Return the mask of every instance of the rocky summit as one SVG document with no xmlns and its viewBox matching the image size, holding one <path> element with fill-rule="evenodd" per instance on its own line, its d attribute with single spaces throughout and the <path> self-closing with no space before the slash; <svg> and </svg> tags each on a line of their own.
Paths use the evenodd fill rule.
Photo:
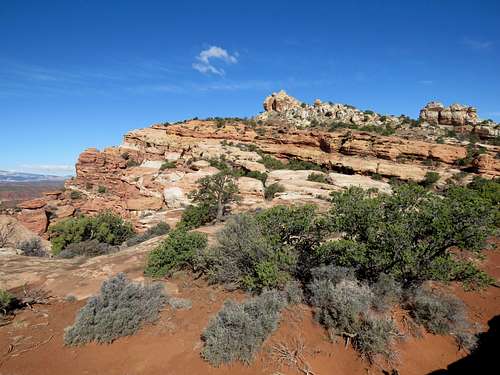
<svg viewBox="0 0 500 375">
<path fill-rule="evenodd" d="M 235 209 L 244 210 L 280 203 L 301 202 L 324 203 L 331 192 L 353 186 L 390 192 L 392 181 L 423 182 L 431 171 L 438 174 L 438 186 L 457 179 L 467 182 L 474 176 L 493 178 L 500 176 L 499 147 L 495 143 L 492 134 L 475 133 L 480 121 L 474 108 L 454 105 L 448 108 L 434 102 L 425 106 L 418 121 L 405 116 L 381 115 L 371 111 L 362 111 L 349 105 L 326 103 L 317 100 L 311 105 L 303 103 L 282 91 L 271 95 L 264 100 L 264 112 L 252 119 L 224 119 L 190 120 L 174 124 L 159 124 L 126 133 L 122 145 L 99 150 L 92 148 L 81 152 L 76 165 L 76 177 L 66 180 L 65 191 L 48 193 L 43 198 L 21 203 L 17 217 L 25 226 L 39 234 L 44 234 L 51 223 L 79 214 L 93 214 L 109 208 L 130 220 L 141 231 L 161 221 L 174 223 L 190 203 L 189 193 L 196 189 L 199 178 L 216 174 L 219 170 L 217 161 L 223 160 L 241 172 L 237 182 L 242 199 Z M 265 187 L 278 182 L 282 187 L 272 200 L 265 200 Z M 487 123 L 491 132 L 497 131 L 499 124 Z M 460 128 L 460 132 L 455 133 L 441 126 Z M 255 173 L 267 174 L 267 180 L 256 178 Z M 271 164 L 269 160 L 279 161 L 278 166 Z M 322 177 L 310 178 L 313 173 Z"/>
</svg>

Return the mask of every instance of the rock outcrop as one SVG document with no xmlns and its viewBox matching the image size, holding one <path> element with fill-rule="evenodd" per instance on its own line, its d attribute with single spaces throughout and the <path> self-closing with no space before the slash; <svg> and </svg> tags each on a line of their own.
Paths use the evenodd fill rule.
<svg viewBox="0 0 500 375">
<path fill-rule="evenodd" d="M 442 103 L 433 101 L 427 104 L 420 112 L 420 120 L 428 123 L 432 125 L 443 125 L 463 127 L 466 126 L 474 126 L 480 122 L 478 117 L 476 108 L 455 103 L 448 107 L 445 107 Z"/>
<path fill-rule="evenodd" d="M 284 91 L 280 91 L 269 96 L 265 99 L 263 105 L 265 112 L 256 117 L 256 119 L 264 122 L 273 121 L 284 121 L 291 125 L 302 128 L 323 124 L 339 123 L 343 123 L 361 126 L 369 124 L 372 125 L 384 125 L 397 126 L 409 120 L 405 116 L 384 116 L 368 110 L 362 111 L 350 105 L 321 102 L 318 98 L 312 106 L 293 98 Z"/>
<path fill-rule="evenodd" d="M 308 201 L 323 205 L 331 192 L 354 186 L 390 193 L 389 179 L 393 178 L 405 181 L 422 181 L 430 170 L 439 173 L 442 182 L 463 171 L 489 178 L 500 176 L 500 161 L 497 157 L 500 147 L 486 144 L 483 153 L 464 166 L 462 161 L 470 159 L 466 144 L 445 144 L 395 136 L 383 136 L 375 132 L 346 129 L 329 130 L 321 127 L 302 129 L 296 126 L 297 119 L 310 121 L 319 118 L 343 121 L 382 121 L 381 116 L 374 113 L 365 113 L 347 106 L 316 101 L 313 106 L 304 105 L 282 91 L 267 98 L 265 102 L 266 112 L 258 116 L 257 120 L 276 115 L 284 121 L 260 123 L 256 121 L 241 120 L 209 121 L 193 120 L 173 125 L 157 125 L 132 131 L 126 134 L 122 145 L 101 150 L 88 149 L 81 154 L 76 165 L 76 177 L 67 181 L 65 192 L 48 192 L 44 198 L 21 203 L 18 219 L 35 232 L 41 234 L 45 232 L 49 224 L 77 214 L 93 214 L 109 208 L 132 221 L 140 231 L 162 220 L 174 225 L 185 207 L 190 204 L 189 193 L 196 188 L 200 178 L 218 173 L 214 160 L 223 160 L 242 172 L 237 181 L 242 201 L 235 209 L 242 210 L 264 206 L 278 202 L 294 202 Z M 291 160 L 314 163 L 325 171 L 325 182 L 309 181 L 310 170 L 287 170 L 286 165 Z M 266 186 L 274 182 L 282 184 L 285 191 L 278 194 L 273 202 L 264 201 L 265 185 L 256 176 L 255 172 L 268 173 Z M 271 170 L 262 158 L 276 158 L 285 165 L 281 170 Z M 430 117 L 440 119 L 439 104 L 427 107 Z M 400 118 L 388 117 L 382 120 L 400 122 Z M 473 120 L 471 114 L 465 122 Z"/>
</svg>

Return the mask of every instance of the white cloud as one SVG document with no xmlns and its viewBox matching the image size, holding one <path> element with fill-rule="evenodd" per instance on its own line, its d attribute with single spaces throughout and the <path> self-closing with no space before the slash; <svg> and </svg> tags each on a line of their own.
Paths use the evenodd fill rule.
<svg viewBox="0 0 500 375">
<path fill-rule="evenodd" d="M 421 83 L 419 84 L 426 85 L 431 85 L 435 82 L 432 80 L 421 80 L 417 82 Z"/>
<path fill-rule="evenodd" d="M 73 165 L 49 164 L 21 164 L 17 170 L 19 172 L 38 173 L 60 175 L 65 175 L 74 174 L 75 168 Z"/>
<path fill-rule="evenodd" d="M 486 49 L 490 48 L 493 44 L 493 42 L 491 41 L 473 39 L 468 37 L 467 37 L 462 40 L 463 44 L 471 48 L 476 49 Z"/>
<path fill-rule="evenodd" d="M 196 70 L 204 74 L 209 74 L 224 75 L 225 73 L 224 69 L 214 66 L 212 60 L 220 60 L 228 64 L 235 64 L 239 61 L 237 58 L 238 54 L 231 55 L 228 51 L 220 47 L 212 46 L 207 49 L 200 52 L 200 53 L 196 58 L 197 61 L 192 64 L 192 67 Z"/>
</svg>

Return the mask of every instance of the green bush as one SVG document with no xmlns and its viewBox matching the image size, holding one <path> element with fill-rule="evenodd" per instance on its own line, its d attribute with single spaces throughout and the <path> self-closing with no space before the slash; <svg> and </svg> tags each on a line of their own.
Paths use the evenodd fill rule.
<svg viewBox="0 0 500 375">
<path fill-rule="evenodd" d="M 149 228 L 143 233 L 135 236 L 126 241 L 126 245 L 130 247 L 146 241 L 152 238 L 163 235 L 167 234 L 170 230 L 170 226 L 164 222 L 160 222 L 154 226 Z"/>
<path fill-rule="evenodd" d="M 265 173 L 257 171 L 250 171 L 246 173 L 245 176 L 248 177 L 254 178 L 259 180 L 265 185 L 266 182 L 268 177 L 267 173 Z"/>
<path fill-rule="evenodd" d="M 65 329 L 64 339 L 65 345 L 79 345 L 94 341 L 101 343 L 110 343 L 120 337 L 135 334 L 143 324 L 155 321 L 166 300 L 161 283 L 143 286 L 129 281 L 122 272 L 102 284 L 100 294 L 89 299 L 87 303 L 78 313 L 74 324 Z"/>
<path fill-rule="evenodd" d="M 171 169 L 176 168 L 176 163 L 174 161 L 170 161 L 166 160 L 167 161 L 164 161 L 160 167 L 161 172 L 162 171 L 166 169 Z"/>
<path fill-rule="evenodd" d="M 439 173 L 430 171 L 425 174 L 424 180 L 420 182 L 420 186 L 421 185 L 424 187 L 429 188 L 433 186 L 440 178 L 440 177 Z"/>
<path fill-rule="evenodd" d="M 277 206 L 254 215 L 244 214 L 233 216 L 217 234 L 217 245 L 212 249 L 204 254 L 200 262 L 200 266 L 207 274 L 210 281 L 227 285 L 227 286 L 259 291 L 265 288 L 281 288 L 295 277 L 300 278 L 298 264 L 301 249 L 309 247 L 318 242 L 320 237 L 316 231 L 315 210 L 313 206 L 303 206 L 295 207 Z"/>
<path fill-rule="evenodd" d="M 70 244 L 85 241 L 92 240 L 113 245 L 119 245 L 134 235 L 134 232 L 131 224 L 126 222 L 119 216 L 109 211 L 101 213 L 94 217 L 82 216 L 61 221 L 49 227 L 49 233 L 52 244 L 52 252 L 57 255 Z"/>
<path fill-rule="evenodd" d="M 181 221 L 177 224 L 177 228 L 183 228 L 187 230 L 197 228 L 211 222 L 211 221 L 215 220 L 216 214 L 214 208 L 216 207 L 211 207 L 210 205 L 201 203 L 202 204 L 188 206 L 182 213 Z"/>
<path fill-rule="evenodd" d="M 266 200 L 272 200 L 277 193 L 280 193 L 285 192 L 285 187 L 282 185 L 278 183 L 274 183 L 270 185 L 265 187 L 264 195 Z"/>
<path fill-rule="evenodd" d="M 463 188 L 450 188 L 443 197 L 427 191 L 423 188 L 415 185 L 404 185 L 395 189 L 393 195 L 380 194 L 375 197 L 358 188 L 352 188 L 345 192 L 332 194 L 330 230 L 343 234 L 344 241 L 326 242 L 321 248 L 321 257 L 337 265 L 357 267 L 359 278 L 375 280 L 380 273 L 390 274 L 397 280 L 409 283 L 428 279 L 443 267 L 443 263 L 457 262 L 448 250 L 452 245 L 477 252 L 484 248 L 486 238 L 492 233 L 494 213 L 487 201 L 471 189 Z M 440 275 L 441 280 L 452 275 Z"/>
<path fill-rule="evenodd" d="M 145 275 L 155 277 L 162 277 L 167 275 L 171 275 L 174 271 L 185 268 L 194 268 L 194 263 L 196 255 L 202 251 L 207 245 L 207 238 L 206 234 L 195 232 L 187 232 L 181 229 L 176 229 L 170 233 L 163 242 L 149 253 L 145 270 Z"/>
<path fill-rule="evenodd" d="M 265 154 L 261 154 L 261 159 L 258 161 L 261 163 L 269 170 L 287 169 L 286 168 L 286 164 L 279 160 L 269 155 Z"/>
<path fill-rule="evenodd" d="M 9 311 L 12 304 L 14 300 L 13 296 L 8 292 L 2 289 L 0 289 L 0 315 L 6 315 Z"/>
<path fill-rule="evenodd" d="M 307 178 L 308 182 L 309 181 L 324 183 L 329 183 L 327 178 L 324 174 L 320 173 L 311 173 Z"/>
<path fill-rule="evenodd" d="M 98 188 L 98 192 L 99 194 L 103 194 L 107 192 L 107 188 L 104 186 L 99 186 Z"/>
<path fill-rule="evenodd" d="M 286 302 L 282 295 L 274 291 L 264 293 L 257 297 L 252 298 L 242 303 L 238 303 L 230 300 L 226 301 L 223 307 L 209 323 L 202 336 L 205 345 L 202 351 L 202 357 L 215 367 L 235 361 L 240 361 L 247 364 L 251 362 L 265 340 L 277 329 L 280 318 L 280 312 L 286 306 Z"/>
<path fill-rule="evenodd" d="M 392 276 L 381 273 L 377 280 L 371 287 L 375 297 L 373 301 L 373 306 L 376 310 L 381 311 L 385 311 L 394 305 L 398 304 L 401 300 L 403 292 L 400 282 L 399 284 Z"/>
<path fill-rule="evenodd" d="M 136 167 L 140 165 L 141 164 L 137 161 L 133 159 L 129 158 L 126 163 L 127 168 Z"/>
</svg>

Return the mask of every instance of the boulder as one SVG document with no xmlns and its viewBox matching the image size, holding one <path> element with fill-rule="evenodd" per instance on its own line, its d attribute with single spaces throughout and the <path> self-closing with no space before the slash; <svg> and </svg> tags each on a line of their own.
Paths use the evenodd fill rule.
<svg viewBox="0 0 500 375">
<path fill-rule="evenodd" d="M 28 229 L 37 234 L 40 235 L 44 234 L 46 232 L 48 225 L 48 218 L 46 212 L 44 208 L 40 208 L 36 209 L 23 209 L 17 217 L 18 221 L 24 226 Z"/>
<path fill-rule="evenodd" d="M 171 209 L 176 208 L 180 208 L 189 205 L 190 201 L 186 196 L 183 190 L 179 187 L 172 187 L 163 189 L 163 195 L 166 206 Z"/>
<path fill-rule="evenodd" d="M 255 195 L 264 197 L 264 187 L 263 182 L 259 180 L 254 178 L 246 177 L 240 177 L 236 182 L 240 193 L 243 194 Z"/>
<path fill-rule="evenodd" d="M 37 199 L 30 200 L 19 203 L 17 206 L 18 207 L 22 209 L 38 209 L 43 207 L 47 204 L 46 200 L 45 200 L 41 198 L 37 198 Z"/>
</svg>

